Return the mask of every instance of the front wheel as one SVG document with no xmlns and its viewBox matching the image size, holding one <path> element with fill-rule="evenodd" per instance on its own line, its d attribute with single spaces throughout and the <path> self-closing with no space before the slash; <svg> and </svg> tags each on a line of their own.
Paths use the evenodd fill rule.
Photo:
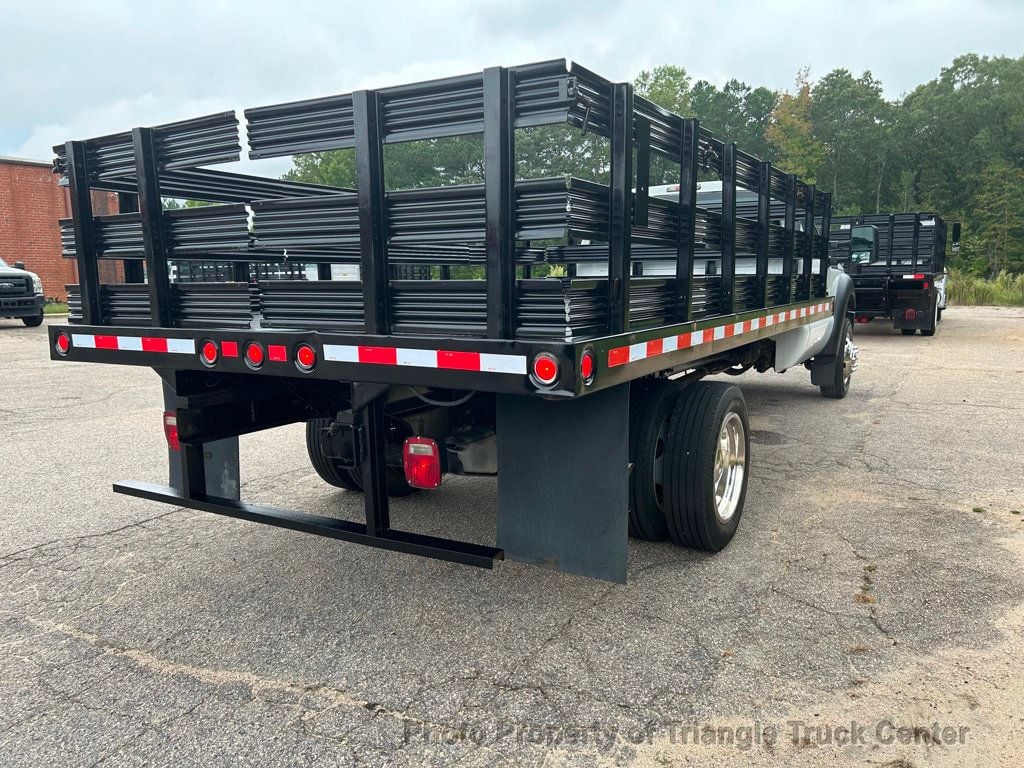
<svg viewBox="0 0 1024 768">
<path fill-rule="evenodd" d="M 676 403 L 666 437 L 663 507 L 670 537 L 677 545 L 713 552 L 720 551 L 730 542 L 736 531 L 742 514 L 749 473 L 749 427 L 745 401 L 738 387 L 722 382 L 700 381 L 689 385 L 681 393 Z"/>
<path fill-rule="evenodd" d="M 23 317 L 22 320 L 25 326 L 30 327 L 36 327 L 40 326 L 43 322 L 44 316 L 41 311 L 38 315 L 34 316 Z"/>
<path fill-rule="evenodd" d="M 899 330 L 901 330 L 901 334 L 907 336 L 913 335 L 916 333 L 916 329 L 910 328 L 904 328 Z"/>
<path fill-rule="evenodd" d="M 844 325 L 843 330 L 844 344 L 842 354 L 842 365 L 834 365 L 834 379 L 830 384 L 819 386 L 821 394 L 826 397 L 836 399 L 844 399 L 848 393 L 853 374 L 856 370 L 857 355 L 858 351 L 853 336 L 853 326 L 849 319 L 844 317 L 842 321 Z"/>
</svg>

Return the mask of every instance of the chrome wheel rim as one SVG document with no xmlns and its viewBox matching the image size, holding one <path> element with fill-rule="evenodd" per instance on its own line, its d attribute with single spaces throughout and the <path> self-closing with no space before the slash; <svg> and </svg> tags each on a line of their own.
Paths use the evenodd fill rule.
<svg viewBox="0 0 1024 768">
<path fill-rule="evenodd" d="M 718 436 L 715 455 L 713 480 L 716 510 L 716 515 L 721 523 L 726 524 L 732 520 L 738 508 L 744 483 L 746 459 L 746 437 L 743 423 L 738 413 L 730 411 L 724 420 Z"/>
<path fill-rule="evenodd" d="M 857 365 L 858 348 L 854 342 L 852 329 L 848 327 L 846 332 L 846 336 L 844 348 L 843 373 L 844 387 L 848 389 L 853 373 L 856 371 Z"/>
</svg>

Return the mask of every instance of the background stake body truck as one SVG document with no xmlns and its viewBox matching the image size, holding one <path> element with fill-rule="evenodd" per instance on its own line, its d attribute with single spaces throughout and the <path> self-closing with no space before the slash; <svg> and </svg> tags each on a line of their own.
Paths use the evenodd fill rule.
<svg viewBox="0 0 1024 768">
<path fill-rule="evenodd" d="M 858 298 L 856 320 L 865 323 L 877 318 L 891 319 L 894 327 L 906 335 L 912 335 L 919 329 L 922 336 L 934 336 L 946 305 L 946 259 L 947 223 L 935 213 L 917 212 L 897 214 L 870 214 L 833 218 L 830 236 L 830 257 L 833 264 L 841 264 L 852 276 Z M 952 248 L 954 253 L 959 250 L 960 224 L 956 221 L 952 226 Z"/>
<path fill-rule="evenodd" d="M 62 223 L 66 255 L 77 259 L 81 285 L 71 287 L 71 323 L 48 328 L 52 359 L 151 366 L 165 382 L 171 485 L 121 481 L 119 493 L 398 551 L 486 567 L 505 557 L 619 582 L 626 576 L 627 533 L 715 552 L 727 546 L 741 518 L 751 459 L 747 411 L 739 388 L 707 375 L 805 366 L 826 397 L 845 397 L 855 365 L 852 280 L 828 262 L 829 196 L 710 135 L 706 130 L 577 65 L 558 60 L 421 83 L 246 110 L 248 157 L 255 159 L 339 149 L 355 151 L 357 190 L 267 179 L 206 168 L 241 158 L 238 124 L 233 112 L 61 145 L 55 165 L 70 187 L 73 218 Z M 249 504 L 238 498 L 238 434 L 304 421 L 309 455 L 318 475 L 332 484 L 364 495 L 365 523 Z M 497 547 L 395 530 L 389 522 L 389 498 L 440 485 L 445 474 L 498 475 Z M 483 183 L 420 189 L 390 189 L 383 159 L 391 144 L 448 138 L 479 142 Z M 607 151 L 610 179 L 517 178 L 516 140 L 524 132 L 560 127 Z M 122 193 L 121 214 L 95 217 L 90 210 L 90 188 Z M 99 284 L 99 259 L 123 260 L 126 284 Z M 673 168 L 674 191 L 650 194 L 652 162 Z M 198 199 L 214 205 L 164 211 L 160 198 Z M 713 205 L 698 204 L 698 182 L 721 181 Z M 738 193 L 757 200 L 750 217 L 737 214 Z M 475 266 L 482 279 L 451 279 L 455 267 Z M 580 277 L 578 265 L 596 263 L 602 274 Z M 188 270 L 187 263 L 220 264 L 218 269 Z"/>
</svg>

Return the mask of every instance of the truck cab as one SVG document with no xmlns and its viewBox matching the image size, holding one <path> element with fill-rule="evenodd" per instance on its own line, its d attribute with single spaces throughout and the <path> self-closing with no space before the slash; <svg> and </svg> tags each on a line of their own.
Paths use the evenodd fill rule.
<svg viewBox="0 0 1024 768">
<path fill-rule="evenodd" d="M 21 318 L 25 326 L 34 327 L 41 325 L 43 318 L 43 306 L 45 302 L 41 280 L 35 273 L 25 270 L 22 261 L 10 266 L 0 258 L 0 317 L 9 318 Z"/>
</svg>

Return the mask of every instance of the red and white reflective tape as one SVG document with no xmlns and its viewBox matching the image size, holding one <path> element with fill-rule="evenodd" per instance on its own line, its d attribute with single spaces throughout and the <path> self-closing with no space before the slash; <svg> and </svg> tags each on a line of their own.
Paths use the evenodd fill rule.
<svg viewBox="0 0 1024 768">
<path fill-rule="evenodd" d="M 525 375 L 527 371 L 527 357 L 520 355 L 513 355 L 459 351 L 325 344 L 323 348 L 325 361 L 428 368 Z"/>
<path fill-rule="evenodd" d="M 195 340 L 187 338 L 142 337 L 71 333 L 71 340 L 74 347 L 91 349 L 179 354 L 196 354 Z"/>
<path fill-rule="evenodd" d="M 764 315 L 750 319 L 689 332 L 659 338 L 626 346 L 610 349 L 608 353 L 608 367 L 614 367 L 672 352 L 688 349 L 707 343 L 748 333 L 788 321 L 809 317 L 829 310 L 833 304 L 829 301 L 809 306 Z"/>
</svg>

